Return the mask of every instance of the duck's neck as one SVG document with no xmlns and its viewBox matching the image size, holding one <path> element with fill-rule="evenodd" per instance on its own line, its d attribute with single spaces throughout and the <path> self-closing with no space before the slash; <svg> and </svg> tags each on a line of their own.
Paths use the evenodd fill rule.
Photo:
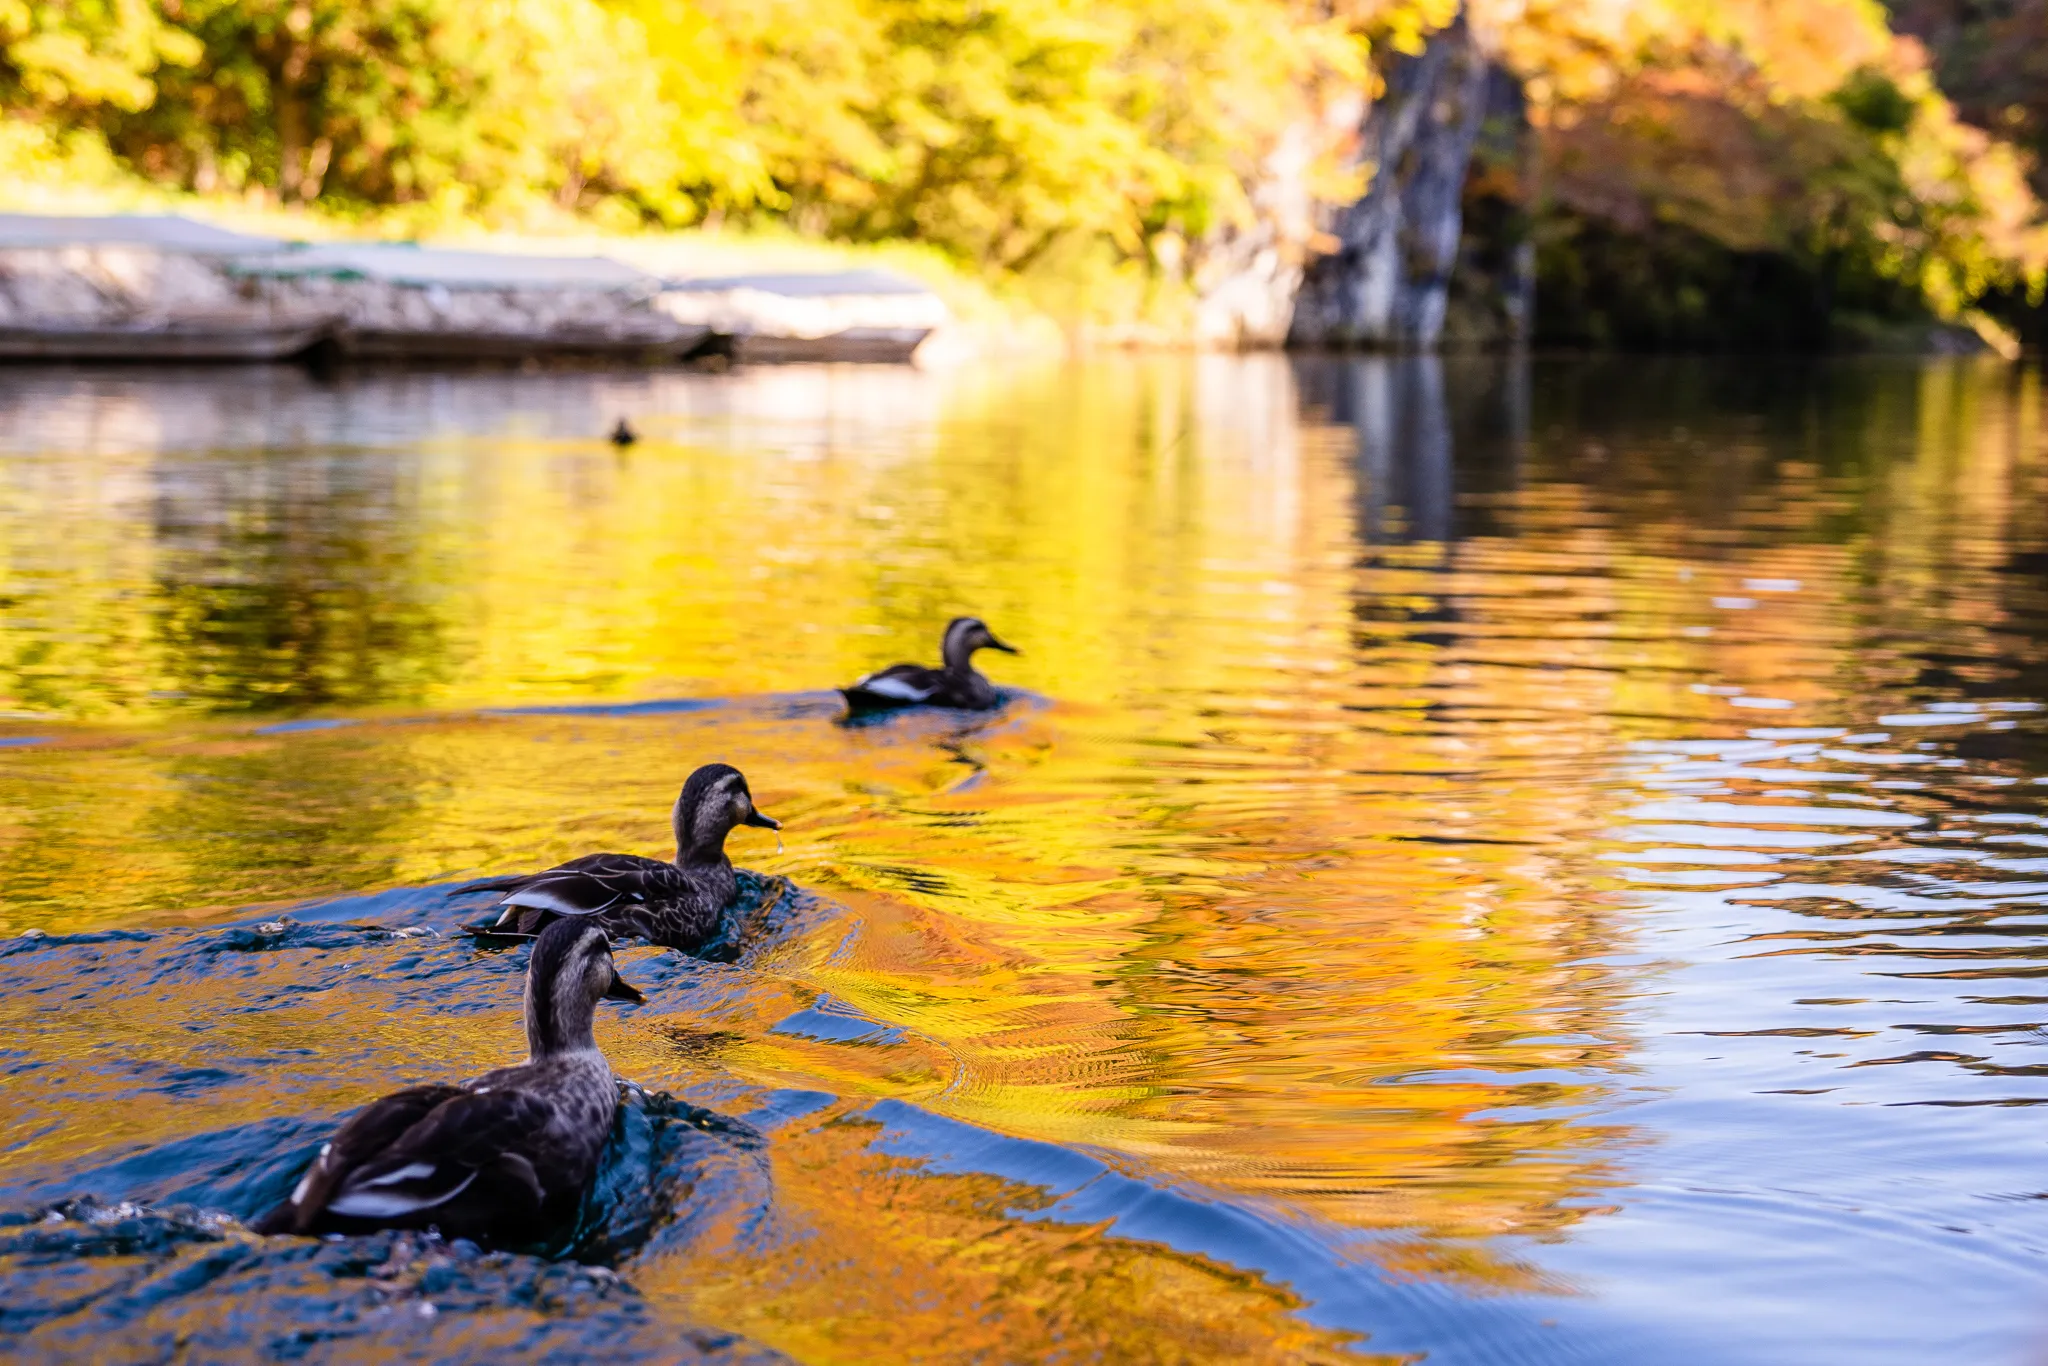
<svg viewBox="0 0 2048 1366">
<path fill-rule="evenodd" d="M 672 828 L 676 843 L 675 865 L 684 868 L 716 867 L 725 864 L 724 842 L 731 829 L 731 821 L 716 819 L 693 822 L 694 812 L 684 809 L 680 798 L 673 815 Z M 710 827 L 700 830 L 693 827 L 698 823 Z"/>
<path fill-rule="evenodd" d="M 729 867 L 729 860 L 723 848 L 723 837 L 715 843 L 688 845 L 679 840 L 674 861 L 678 867 L 690 869 Z"/>
<path fill-rule="evenodd" d="M 973 676 L 974 672 L 972 661 L 974 650 L 963 646 L 956 647 L 953 641 L 947 640 L 943 655 L 944 672 L 953 677 L 963 679 Z"/>
<path fill-rule="evenodd" d="M 538 1061 L 564 1054 L 594 1050 L 594 1005 L 566 979 L 537 984 L 529 982 L 525 1004 L 525 1025 L 531 1060 Z"/>
</svg>

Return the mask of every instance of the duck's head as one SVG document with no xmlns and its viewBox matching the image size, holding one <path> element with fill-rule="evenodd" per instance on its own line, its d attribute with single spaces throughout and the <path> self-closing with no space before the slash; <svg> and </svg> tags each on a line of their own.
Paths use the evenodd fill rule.
<svg viewBox="0 0 2048 1366">
<path fill-rule="evenodd" d="M 597 1002 L 608 999 L 636 1003 L 644 1002 L 641 993 L 617 975 L 607 934 L 600 926 L 582 917 L 564 917 L 548 925 L 535 940 L 528 966 L 525 999 L 525 1018 L 530 1050 L 535 1057 L 595 1047 L 592 1028 Z"/>
<path fill-rule="evenodd" d="M 998 639 L 978 617 L 959 617 L 949 622 L 942 638 L 942 657 L 948 669 L 963 669 L 968 668 L 973 654 L 980 649 L 989 648 L 1012 654 L 1020 653 L 1016 648 Z"/>
<path fill-rule="evenodd" d="M 716 858 L 722 854 L 725 837 L 735 826 L 743 824 L 779 831 L 780 822 L 756 810 L 745 778 L 737 769 L 725 764 L 715 763 L 702 766 L 689 776 L 672 812 L 680 864 L 691 857 Z"/>
</svg>

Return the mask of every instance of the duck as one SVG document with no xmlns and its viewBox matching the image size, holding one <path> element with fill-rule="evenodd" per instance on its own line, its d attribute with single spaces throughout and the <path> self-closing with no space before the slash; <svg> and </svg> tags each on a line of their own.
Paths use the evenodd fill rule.
<svg viewBox="0 0 2048 1366">
<path fill-rule="evenodd" d="M 948 623 L 941 640 L 942 667 L 936 669 L 904 663 L 867 675 L 841 691 L 853 714 L 919 705 L 989 711 L 998 705 L 999 697 L 990 681 L 972 667 L 972 655 L 985 647 L 1011 654 L 1022 653 L 996 637 L 979 618 L 959 616 Z"/>
<path fill-rule="evenodd" d="M 325 1143 L 290 1195 L 251 1226 L 260 1235 L 356 1234 L 383 1228 L 428 1228 L 483 1244 L 536 1239 L 573 1216 L 606 1143 L 619 1099 L 618 1082 L 594 1038 L 592 1023 L 600 1000 L 641 1003 L 645 998 L 618 975 L 605 930 L 587 919 L 565 919 L 548 926 L 533 943 L 526 976 L 523 1011 L 530 1056 L 525 1064 L 491 1071 L 467 1083 L 415 1086 L 386 1096 L 354 1115 Z"/>
<path fill-rule="evenodd" d="M 625 417 L 621 416 L 607 438 L 613 445 L 622 449 L 635 444 L 639 439 L 638 434 Z"/>
<path fill-rule="evenodd" d="M 488 933 L 534 934 L 561 918 L 581 918 L 619 936 L 638 936 L 658 945 L 690 952 L 699 948 L 717 932 L 722 913 L 738 899 L 738 880 L 723 845 L 730 831 L 740 824 L 780 831 L 780 822 L 756 810 L 745 776 L 730 765 L 713 762 L 690 774 L 672 810 L 677 855 L 671 862 L 632 854 L 600 853 L 579 857 L 544 871 L 466 885 L 449 894 L 502 890 L 501 913 Z"/>
</svg>

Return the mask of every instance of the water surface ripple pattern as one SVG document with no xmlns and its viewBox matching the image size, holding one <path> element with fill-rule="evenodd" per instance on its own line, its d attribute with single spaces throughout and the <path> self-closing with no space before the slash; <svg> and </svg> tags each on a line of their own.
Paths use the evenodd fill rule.
<svg viewBox="0 0 2048 1366">
<path fill-rule="evenodd" d="M 0 1242 L 4 1351 L 55 1360 L 87 1343 L 246 1356 L 870 1361 L 2031 1362 L 2048 1342 L 2048 712 L 2048 446 L 2036 373 L 1963 361 L 1818 366 L 1210 357 L 952 371 L 806 366 L 715 375 L 172 375 L 18 370 L 0 378 Z M 635 1091 L 568 1260 L 419 1243 L 262 1244 L 239 1230 L 337 1116 L 403 1082 L 472 1074 L 519 1056 L 520 950 L 473 947 L 461 881 L 608 848 L 662 854 L 676 784 L 709 760 L 737 764 L 787 839 L 740 831 L 730 851 L 761 876 L 711 962 L 628 946 L 619 961 L 649 1004 L 602 1017 L 599 1041 Z M 844 725 L 832 684 L 934 651 L 939 623 L 966 610 L 1025 652 L 988 661 L 1006 706 Z M 623 452 L 601 438 L 622 411 L 645 439 Z"/>
</svg>

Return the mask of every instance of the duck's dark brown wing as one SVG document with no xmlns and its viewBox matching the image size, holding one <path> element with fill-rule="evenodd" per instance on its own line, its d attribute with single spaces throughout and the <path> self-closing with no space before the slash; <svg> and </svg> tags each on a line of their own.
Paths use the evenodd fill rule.
<svg viewBox="0 0 2048 1366">
<path fill-rule="evenodd" d="M 381 1100 L 352 1119 L 323 1151 L 291 1197 L 255 1224 L 257 1233 L 357 1231 L 380 1226 L 416 1227 L 435 1222 L 483 1225 L 463 1233 L 520 1225 L 540 1213 L 546 1196 L 525 1151 L 547 1129 L 548 1107 L 534 1095 L 518 1091 L 470 1092 L 458 1087 L 418 1087 Z M 488 1186 L 488 1198 L 477 1208 L 458 1209 L 457 1201 L 478 1185 Z"/>
<path fill-rule="evenodd" d="M 376 1222 L 417 1223 L 463 1194 L 488 1169 L 504 1221 L 514 1224 L 538 1212 L 545 1196 L 524 1153 L 545 1131 L 550 1113 L 543 1100 L 525 1091 L 460 1091 L 429 1111 L 377 1156 L 354 1167 L 335 1189 L 323 1211 L 330 1217 Z"/>
<path fill-rule="evenodd" d="M 639 868 L 673 868 L 671 864 L 634 855 L 600 853 L 580 857 L 540 872 L 510 875 L 462 884 L 446 892 L 449 897 L 492 891 L 513 892 L 537 880 L 569 872 L 591 872 L 606 877 Z"/>
<path fill-rule="evenodd" d="M 940 692 L 945 679 L 944 671 L 908 664 L 899 664 L 864 677 L 841 691 L 852 707 L 885 707 L 915 705 L 928 702 Z"/>
<path fill-rule="evenodd" d="M 596 854 L 492 888 L 509 892 L 498 904 L 504 909 L 497 923 L 503 928 L 531 918 L 523 914 L 529 911 L 561 916 L 629 915 L 644 904 L 674 900 L 687 894 L 690 887 L 675 864 L 632 855 Z"/>
<path fill-rule="evenodd" d="M 469 1093 L 457 1086 L 429 1085 L 406 1089 L 383 1098 L 351 1117 L 322 1149 L 289 1198 L 265 1214 L 253 1226 L 258 1234 L 306 1233 L 313 1227 L 338 1187 L 359 1167 L 383 1154 L 438 1107 Z"/>
</svg>

